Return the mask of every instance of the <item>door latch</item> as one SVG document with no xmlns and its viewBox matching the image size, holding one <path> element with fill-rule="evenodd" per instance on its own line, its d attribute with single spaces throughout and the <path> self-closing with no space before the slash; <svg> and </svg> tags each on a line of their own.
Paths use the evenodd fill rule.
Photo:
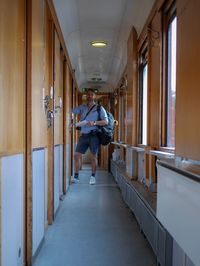
<svg viewBox="0 0 200 266">
<path fill-rule="evenodd" d="M 52 110 L 48 110 L 47 113 L 47 125 L 49 129 L 53 124 L 54 112 Z"/>
</svg>

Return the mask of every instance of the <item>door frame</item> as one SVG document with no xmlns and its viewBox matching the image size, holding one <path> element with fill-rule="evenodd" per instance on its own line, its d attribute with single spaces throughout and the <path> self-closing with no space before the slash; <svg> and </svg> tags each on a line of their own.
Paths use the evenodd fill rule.
<svg viewBox="0 0 200 266">
<path fill-rule="evenodd" d="M 32 0 L 26 0 L 26 88 L 25 105 L 26 109 L 25 118 L 25 178 L 25 235 L 25 248 L 24 252 L 25 258 L 25 265 L 32 265 Z"/>
</svg>

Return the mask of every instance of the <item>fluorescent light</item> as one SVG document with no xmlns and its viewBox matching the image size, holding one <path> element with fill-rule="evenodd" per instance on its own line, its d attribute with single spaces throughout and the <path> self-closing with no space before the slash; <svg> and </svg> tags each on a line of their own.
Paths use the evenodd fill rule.
<svg viewBox="0 0 200 266">
<path fill-rule="evenodd" d="M 107 42 L 103 41 L 93 41 L 89 43 L 94 47 L 103 47 L 107 46 Z"/>
</svg>

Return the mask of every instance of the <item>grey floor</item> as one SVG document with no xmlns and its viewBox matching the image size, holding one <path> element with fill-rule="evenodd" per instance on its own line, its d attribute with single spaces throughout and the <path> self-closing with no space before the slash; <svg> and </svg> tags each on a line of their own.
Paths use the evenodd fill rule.
<svg viewBox="0 0 200 266">
<path fill-rule="evenodd" d="M 126 206 L 121 197 L 120 191 L 111 175 L 104 171 L 98 169 L 97 176 L 97 184 L 92 186 L 88 184 L 90 175 L 90 171 L 87 169 L 81 171 L 80 176 L 81 181 L 77 184 L 72 184 L 57 213 L 54 224 L 48 227 L 42 247 L 35 260 L 34 266 L 130 266 L 156 266 L 156 259 L 147 241 L 139 231 L 138 225 L 133 215 Z"/>
</svg>

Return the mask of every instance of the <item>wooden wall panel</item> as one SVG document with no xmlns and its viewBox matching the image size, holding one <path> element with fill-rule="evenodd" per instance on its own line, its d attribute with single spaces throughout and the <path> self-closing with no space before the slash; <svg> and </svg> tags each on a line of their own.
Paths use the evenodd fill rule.
<svg viewBox="0 0 200 266">
<path fill-rule="evenodd" d="M 44 30 L 45 26 L 44 21 L 44 0 L 34 0 L 32 8 L 32 144 L 33 148 L 44 147 L 47 145 L 47 135 L 46 137 L 47 130 L 47 126 L 46 117 L 43 105 L 43 98 L 47 93 L 45 90 L 45 83 L 44 85 L 45 79 L 45 47 Z"/>
<path fill-rule="evenodd" d="M 177 0 L 177 13 L 178 17 L 177 26 L 178 31 L 177 52 L 177 80 L 176 115 L 176 140 L 175 144 L 176 150 L 176 155 L 186 157 L 195 160 L 200 160 L 200 120 L 199 116 L 200 112 L 200 106 L 199 102 L 200 96 L 200 77 L 199 73 L 200 51 L 200 20 L 199 18 L 200 2 L 195 0 L 187 1 Z"/>
<path fill-rule="evenodd" d="M 25 0 L 8 1 L 6 0 L 1 0 L 0 3 L 0 72 L 0 126 L 0 155 L 2 155 L 23 152 L 24 148 L 25 102 L 25 51 L 26 53 L 25 46 Z"/>
<path fill-rule="evenodd" d="M 60 42 L 57 34 L 55 30 L 55 42 L 54 53 L 55 51 L 54 58 L 54 94 L 55 106 L 58 106 L 59 104 L 59 98 L 60 96 L 63 100 L 63 60 L 61 54 L 60 46 Z M 63 108 L 62 108 L 55 114 L 54 127 L 54 143 L 55 145 L 59 144 L 63 144 Z"/>
<path fill-rule="evenodd" d="M 161 29 L 161 14 L 157 13 L 152 20 L 151 24 L 150 26 L 153 31 L 150 32 L 151 46 L 150 44 L 149 51 L 149 60 L 150 60 L 148 64 L 149 68 L 149 73 L 150 77 L 149 82 L 149 98 L 150 102 L 149 111 L 149 139 L 148 144 L 150 145 L 158 148 L 160 143 L 159 139 L 160 135 L 159 136 L 160 110 L 160 92 L 161 78 L 160 80 L 161 73 L 160 58 L 161 52 L 160 48 L 161 48 L 160 42 L 161 44 L 161 36 L 162 38 Z M 155 31 L 160 33 L 158 39 L 155 39 Z"/>
<path fill-rule="evenodd" d="M 71 159 L 72 161 L 71 154 L 71 125 L 71 119 L 72 101 L 72 78 L 69 67 L 66 62 L 66 65 L 66 102 L 66 114 L 64 114 L 66 119 L 65 121 L 66 121 L 64 125 L 66 126 L 66 144 L 70 145 L 69 146 L 69 153 L 68 168 L 68 172 L 67 174 L 69 178 L 71 175 Z"/>
<path fill-rule="evenodd" d="M 137 95 L 138 73 L 138 65 L 137 40 L 137 33 L 134 27 L 131 31 L 128 41 L 127 54 L 128 61 L 127 64 L 127 96 L 126 115 L 127 113 L 126 122 L 126 143 L 130 145 L 136 145 L 137 137 L 137 127 L 136 123 L 137 119 Z"/>
<path fill-rule="evenodd" d="M 108 147 L 110 146 L 102 146 L 101 144 L 100 149 L 100 161 L 99 163 L 101 168 L 106 169 L 108 169 L 109 160 L 108 157 Z M 100 101 L 102 106 L 107 110 L 110 111 L 109 96 L 107 95 L 105 96 L 100 97 Z"/>
</svg>

